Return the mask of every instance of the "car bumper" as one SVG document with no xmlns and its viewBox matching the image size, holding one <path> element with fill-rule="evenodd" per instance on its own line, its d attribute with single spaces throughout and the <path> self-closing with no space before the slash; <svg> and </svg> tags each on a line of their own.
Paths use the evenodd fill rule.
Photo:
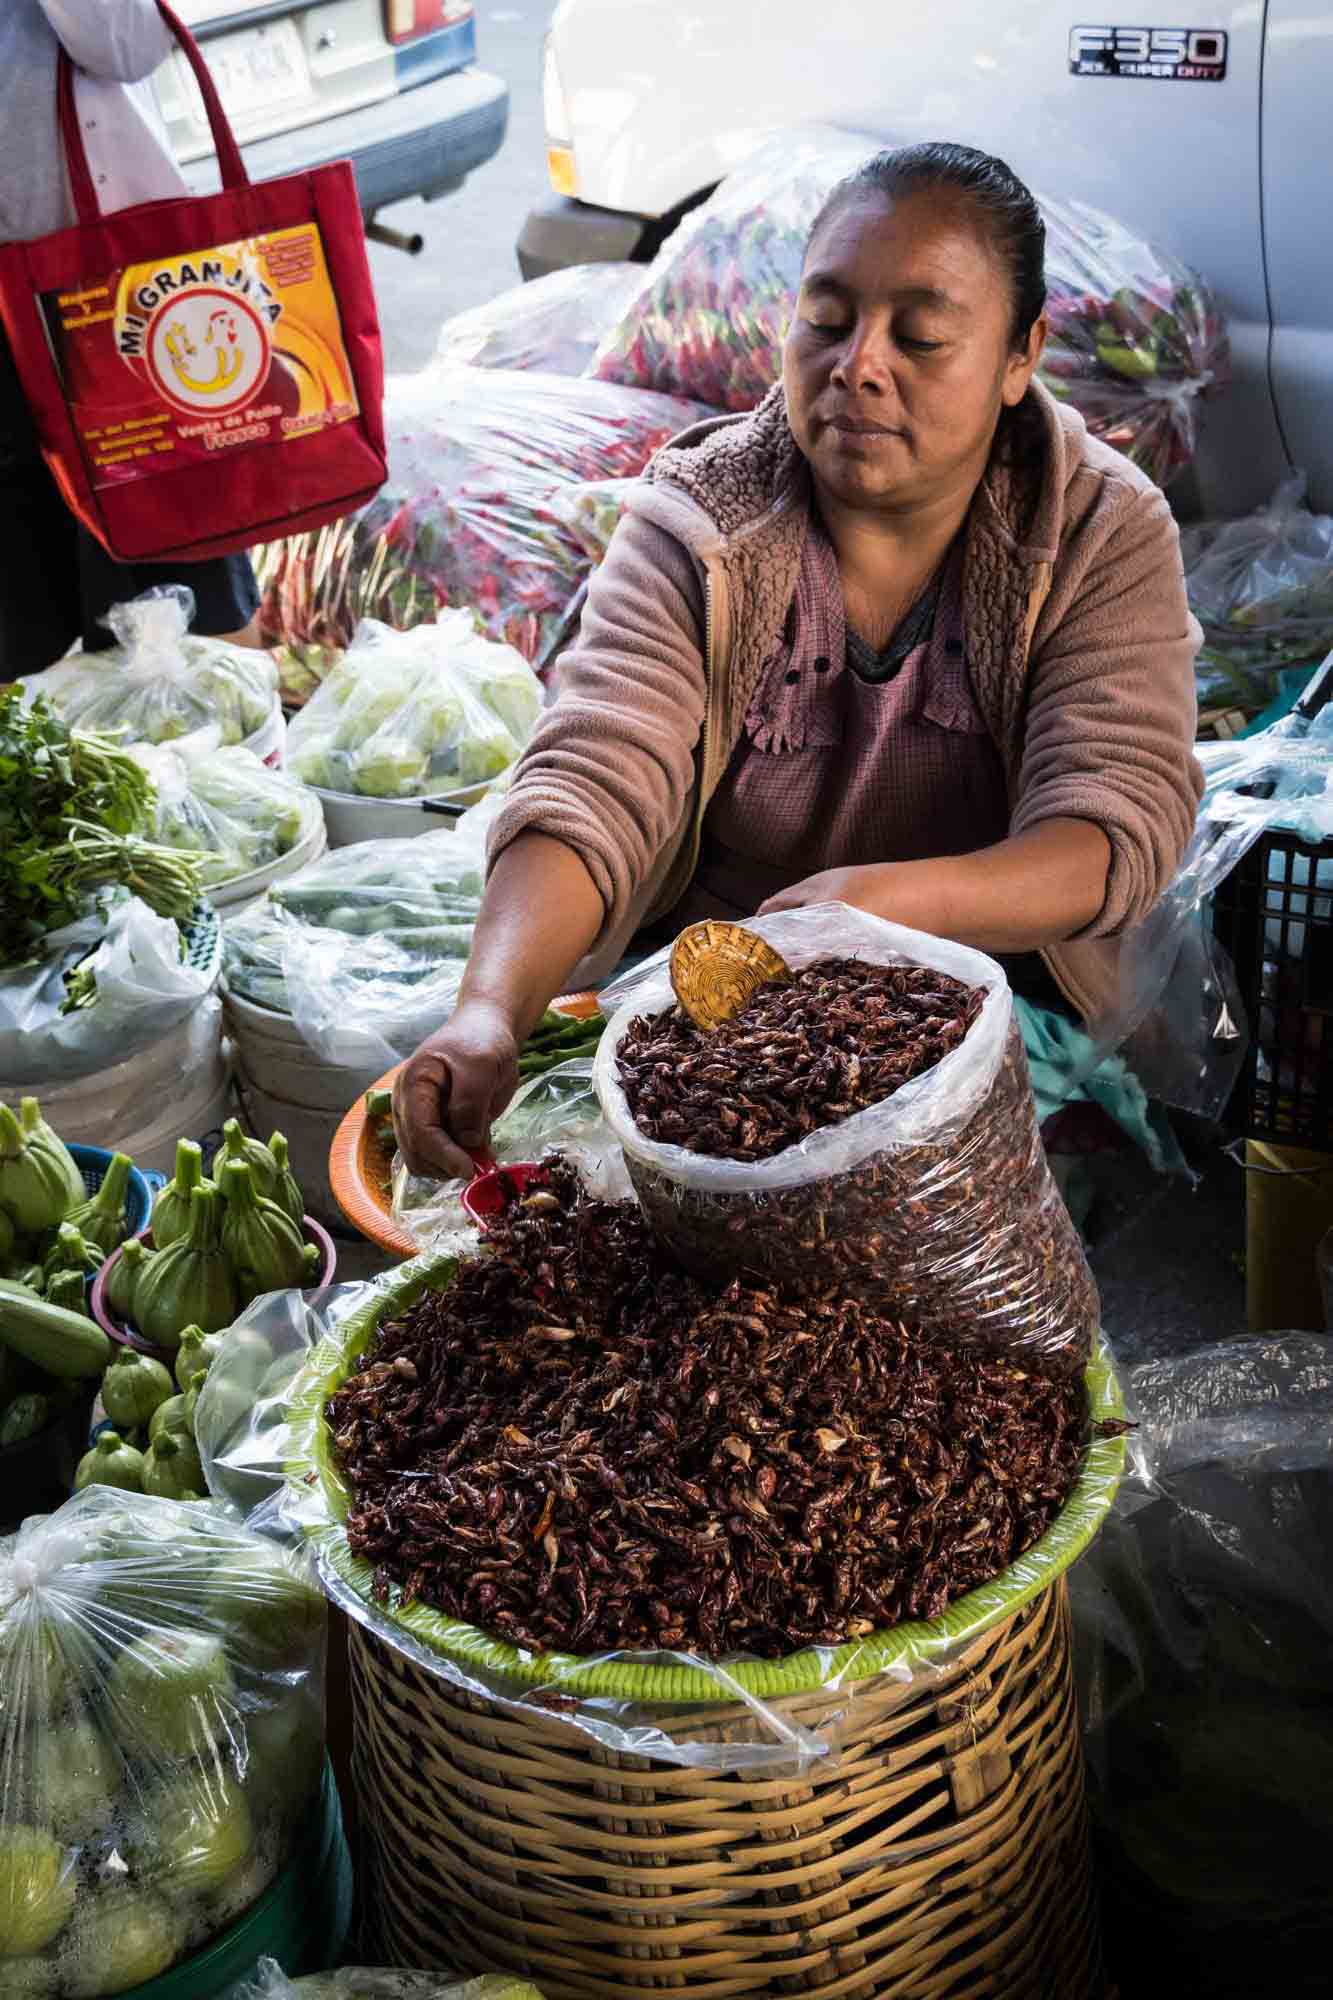
<svg viewBox="0 0 1333 2000">
<path fill-rule="evenodd" d="M 531 280 L 577 264 L 631 260 L 649 223 L 647 218 L 591 206 L 571 199 L 551 195 L 538 202 L 528 214 L 517 242 L 517 258 L 524 280 Z"/>
<path fill-rule="evenodd" d="M 507 132 L 509 89 L 499 77 L 468 67 L 335 119 L 326 119 L 243 148 L 246 167 L 255 181 L 274 178 L 345 158 L 352 161 L 362 206 L 367 214 L 418 194 L 430 200 L 458 188 L 468 174 L 497 154 Z M 217 162 L 211 157 L 185 168 L 185 178 L 196 194 L 217 190 Z"/>
</svg>

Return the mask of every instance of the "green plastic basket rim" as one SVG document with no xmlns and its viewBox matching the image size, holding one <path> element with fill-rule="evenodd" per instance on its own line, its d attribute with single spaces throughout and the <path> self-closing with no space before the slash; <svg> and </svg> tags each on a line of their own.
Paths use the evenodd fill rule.
<svg viewBox="0 0 1333 2000">
<path fill-rule="evenodd" d="M 630 1655 L 586 1659 L 563 1653 L 532 1654 L 416 1601 L 387 1603 L 374 1598 L 372 1565 L 351 1553 L 344 1533 L 350 1493 L 334 1461 L 324 1408 L 387 1315 L 407 1309 L 426 1289 L 441 1289 L 456 1269 L 456 1258 L 439 1253 L 410 1261 L 313 1349 L 293 1387 L 288 1430 L 294 1446 L 286 1477 L 303 1496 L 317 1484 L 329 1519 L 310 1530 L 320 1559 L 372 1615 L 372 1627 L 387 1638 L 394 1629 L 460 1668 L 477 1670 L 517 1691 L 557 1687 L 562 1694 L 590 1699 L 606 1697 L 658 1706 L 713 1704 L 730 1694 L 766 1698 L 803 1694 L 947 1659 L 1040 1595 L 1087 1549 L 1099 1530 L 1123 1477 L 1126 1455 L 1124 1435 L 1092 1439 L 1067 1504 L 1040 1539 L 994 1580 L 967 1593 L 935 1620 L 907 1622 L 835 1648 L 808 1648 L 774 1661 L 748 1659 L 722 1663 L 720 1672 L 682 1662 L 650 1663 Z M 1107 1348 L 1101 1336 L 1084 1374 L 1091 1422 L 1122 1419 L 1126 1408 Z"/>
</svg>

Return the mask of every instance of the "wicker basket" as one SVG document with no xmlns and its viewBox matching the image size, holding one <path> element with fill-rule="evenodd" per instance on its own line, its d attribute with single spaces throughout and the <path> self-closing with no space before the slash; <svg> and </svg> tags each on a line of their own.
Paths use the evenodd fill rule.
<svg viewBox="0 0 1333 2000">
<path fill-rule="evenodd" d="M 352 1629 L 354 1764 L 363 1822 L 364 1904 L 379 1924 L 382 1955 L 396 1963 L 527 1974 L 551 2000 L 623 2000 L 659 1989 L 700 1997 L 817 1993 L 833 2000 L 1082 2000 L 1101 1992 L 1065 1586 L 1062 1577 L 941 1670 L 907 1684 L 888 1673 L 856 1686 L 854 1700 L 822 1690 L 770 1704 L 810 1729 L 847 1710 L 836 1767 L 796 1778 L 694 1769 L 610 1753 L 558 1718 L 518 1713 L 452 1688 L 356 1625 Z M 672 1736 L 745 1734 L 745 1709 L 674 1711 Z"/>
</svg>

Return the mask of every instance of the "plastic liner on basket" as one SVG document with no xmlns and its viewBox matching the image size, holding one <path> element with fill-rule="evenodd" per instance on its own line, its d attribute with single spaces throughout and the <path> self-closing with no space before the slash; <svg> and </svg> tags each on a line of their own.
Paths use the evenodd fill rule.
<svg viewBox="0 0 1333 2000">
<path fill-rule="evenodd" d="M 1074 1371 L 1087 1360 L 1098 1321 L 1097 1293 L 1072 1222 L 1046 1165 L 1009 988 L 999 965 L 981 953 L 888 923 L 843 905 L 829 904 L 753 920 L 747 927 L 768 941 L 794 970 L 827 956 L 930 967 L 986 994 L 978 1017 L 956 1050 L 887 1099 L 755 1163 L 715 1158 L 646 1138 L 636 1125 L 618 1078 L 617 1051 L 632 1021 L 674 1007 L 666 951 L 649 960 L 600 996 L 611 1018 L 596 1057 L 595 1079 L 603 1114 L 621 1148 L 635 1192 L 657 1235 L 687 1267 L 713 1277 L 783 1278 L 797 1259 L 817 1259 L 821 1271 L 867 1293 L 878 1308 L 936 1338 L 1025 1354 L 1048 1369 Z"/>
<path fill-rule="evenodd" d="M 131 601 L 112 608 L 105 621 L 118 644 L 104 653 L 72 655 L 24 684 L 34 693 L 43 696 L 68 723 L 89 730 L 121 729 L 127 741 L 165 742 L 216 729 L 223 744 L 237 743 L 261 730 L 273 715 L 277 690 L 277 668 L 265 652 L 189 633 L 196 606 L 193 593 L 184 585 L 157 586 Z"/>
<path fill-rule="evenodd" d="M 455 1259 L 433 1254 L 367 1284 L 339 1286 L 318 1294 L 283 1293 L 255 1302 L 239 1323 L 261 1332 L 275 1359 L 273 1389 L 255 1401 L 252 1385 L 234 1381 L 236 1362 L 225 1352 L 211 1370 L 196 1411 L 196 1435 L 211 1492 L 254 1522 L 307 1541 L 330 1600 L 395 1651 L 453 1687 L 514 1714 L 557 1718 L 606 1750 L 686 1767 L 775 1774 L 834 1761 L 860 1696 L 867 1688 L 932 1676 L 998 1623 L 1042 1595 L 1094 1537 L 1122 1475 L 1124 1437 L 1094 1437 L 1067 1503 L 1046 1533 L 994 1581 L 970 1592 L 930 1622 L 914 1622 L 838 1647 L 810 1648 L 780 1660 L 707 1660 L 690 1652 L 618 1653 L 585 1658 L 520 1650 L 417 1603 L 383 1602 L 375 1595 L 371 1565 L 351 1556 L 345 1535 L 348 1492 L 334 1464 L 324 1406 L 373 1339 L 379 1322 L 452 1279 Z M 1101 1343 L 1085 1375 L 1090 1421 L 1117 1420 L 1124 1410 L 1109 1357 Z M 819 1726 L 808 1728 L 786 1698 L 817 1694 Z"/>
<path fill-rule="evenodd" d="M 572 377 L 582 376 L 606 333 L 617 321 L 642 284 L 643 267 L 627 262 L 575 266 L 511 288 L 489 302 L 453 316 L 441 327 L 433 363 L 493 369 L 529 370 Z"/>
<path fill-rule="evenodd" d="M 288 766 L 301 781 L 337 793 L 392 799 L 438 795 L 494 780 L 517 760 L 542 706 L 540 685 L 520 654 L 479 636 L 469 615 L 456 611 L 404 633 L 370 619 L 359 625 L 347 652 L 291 723 L 288 738 Z"/>
<path fill-rule="evenodd" d="M 172 920 L 158 916 L 136 897 L 113 900 L 105 913 L 84 918 L 48 936 L 39 962 L 0 971 L 0 1079 L 47 1080 L 89 1075 L 147 1045 L 204 1002 L 218 980 L 219 960 L 215 949 L 198 965 L 183 953 L 181 928 Z M 68 980 L 78 970 L 81 992 L 72 993 Z"/>
<path fill-rule="evenodd" d="M 571 1160 L 591 1193 L 601 1200 L 628 1199 L 632 1192 L 621 1150 L 602 1117 L 592 1079 L 592 1060 L 578 1059 L 563 1063 L 527 1081 L 492 1127 L 489 1147 L 498 1164 L 538 1161 L 554 1151 Z M 448 1249 L 466 1255 L 475 1248 L 478 1233 L 460 1205 L 466 1181 L 443 1181 L 411 1175 L 397 1154 L 392 1167 L 392 1219 L 424 1250 Z"/>
<path fill-rule="evenodd" d="M 1215 701 L 1230 701 L 1253 711 L 1271 700 L 1283 670 L 1320 660 L 1333 638 L 1333 516 L 1310 513 L 1306 501 L 1306 475 L 1298 472 L 1282 483 L 1266 506 L 1241 519 L 1198 523 L 1181 531 L 1189 602 L 1204 631 L 1204 644 L 1195 667 L 1200 695 Z"/>
<path fill-rule="evenodd" d="M 1325 1991 L 1333 1927 L 1326 1867 L 1333 1825 L 1333 1341 L 1320 1333 L 1277 1332 L 1144 1362 L 1125 1385 L 1139 1426 L 1130 1441 L 1134 1471 L 1090 1556 L 1071 1579 L 1076 1647 L 1108 1935 L 1132 1936 L 1135 1963 L 1152 1962 L 1160 1987 L 1237 2000 L 1265 1991 L 1314 1996 Z"/>
<path fill-rule="evenodd" d="M 724 180 L 715 193 L 671 234 L 591 366 L 597 378 L 688 396 L 737 412 L 754 407 L 780 377 L 782 347 L 798 288 L 806 240 L 823 203 L 837 183 L 880 149 L 881 142 L 818 125 L 778 133 Z M 1163 483 L 1190 459 L 1196 445 L 1200 397 L 1226 380 L 1230 357 L 1222 316 L 1195 273 L 1094 208 L 1040 198 L 1047 225 L 1048 314 L 1051 332 L 1040 372 L 1049 389 L 1081 411 L 1090 428 Z"/>
<path fill-rule="evenodd" d="M 257 755 L 240 745 L 197 752 L 147 745 L 136 748 L 136 756 L 149 772 L 157 792 L 156 841 L 200 856 L 203 883 L 210 888 L 275 862 L 310 835 L 322 822 L 322 808 L 316 796 L 296 780 L 267 766 Z"/>
<path fill-rule="evenodd" d="M 390 477 L 382 493 L 359 514 L 322 531 L 269 545 L 258 554 L 264 634 L 323 673 L 365 617 L 405 630 L 452 606 L 473 611 L 487 637 L 512 645 L 538 669 L 560 635 L 570 603 L 588 573 L 589 559 L 552 504 L 561 487 L 580 482 L 636 476 L 661 444 L 709 412 L 698 405 L 603 383 L 554 375 L 438 365 L 415 377 L 391 380 L 386 403 Z"/>
<path fill-rule="evenodd" d="M 540 1990 L 528 1981 L 503 1974 L 486 1974 L 455 1983 L 441 1973 L 351 1966 L 291 1980 L 274 1959 L 261 1960 L 254 1978 L 232 1992 L 228 2000 L 543 2000 Z"/>
<path fill-rule="evenodd" d="M 0 1936 L 0 1990 L 84 2000 L 140 1986 L 199 1948 L 255 1902 L 288 1858 L 321 1777 L 324 1604 L 302 1555 L 252 1534 L 206 1503 L 178 1503 L 94 1487 L 0 1543 Z"/>
</svg>

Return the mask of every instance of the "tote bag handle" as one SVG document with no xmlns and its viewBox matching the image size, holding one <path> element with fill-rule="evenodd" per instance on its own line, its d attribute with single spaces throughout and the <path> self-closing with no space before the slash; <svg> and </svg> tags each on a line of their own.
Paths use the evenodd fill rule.
<svg viewBox="0 0 1333 2000">
<path fill-rule="evenodd" d="M 193 69 L 205 106 L 225 189 L 234 190 L 249 186 L 249 178 L 210 71 L 195 39 L 164 0 L 157 0 L 159 12 Z M 62 45 L 58 56 L 57 95 L 58 121 L 64 145 L 75 209 L 80 224 L 91 225 L 100 221 L 100 211 L 75 104 L 74 65 Z"/>
</svg>

